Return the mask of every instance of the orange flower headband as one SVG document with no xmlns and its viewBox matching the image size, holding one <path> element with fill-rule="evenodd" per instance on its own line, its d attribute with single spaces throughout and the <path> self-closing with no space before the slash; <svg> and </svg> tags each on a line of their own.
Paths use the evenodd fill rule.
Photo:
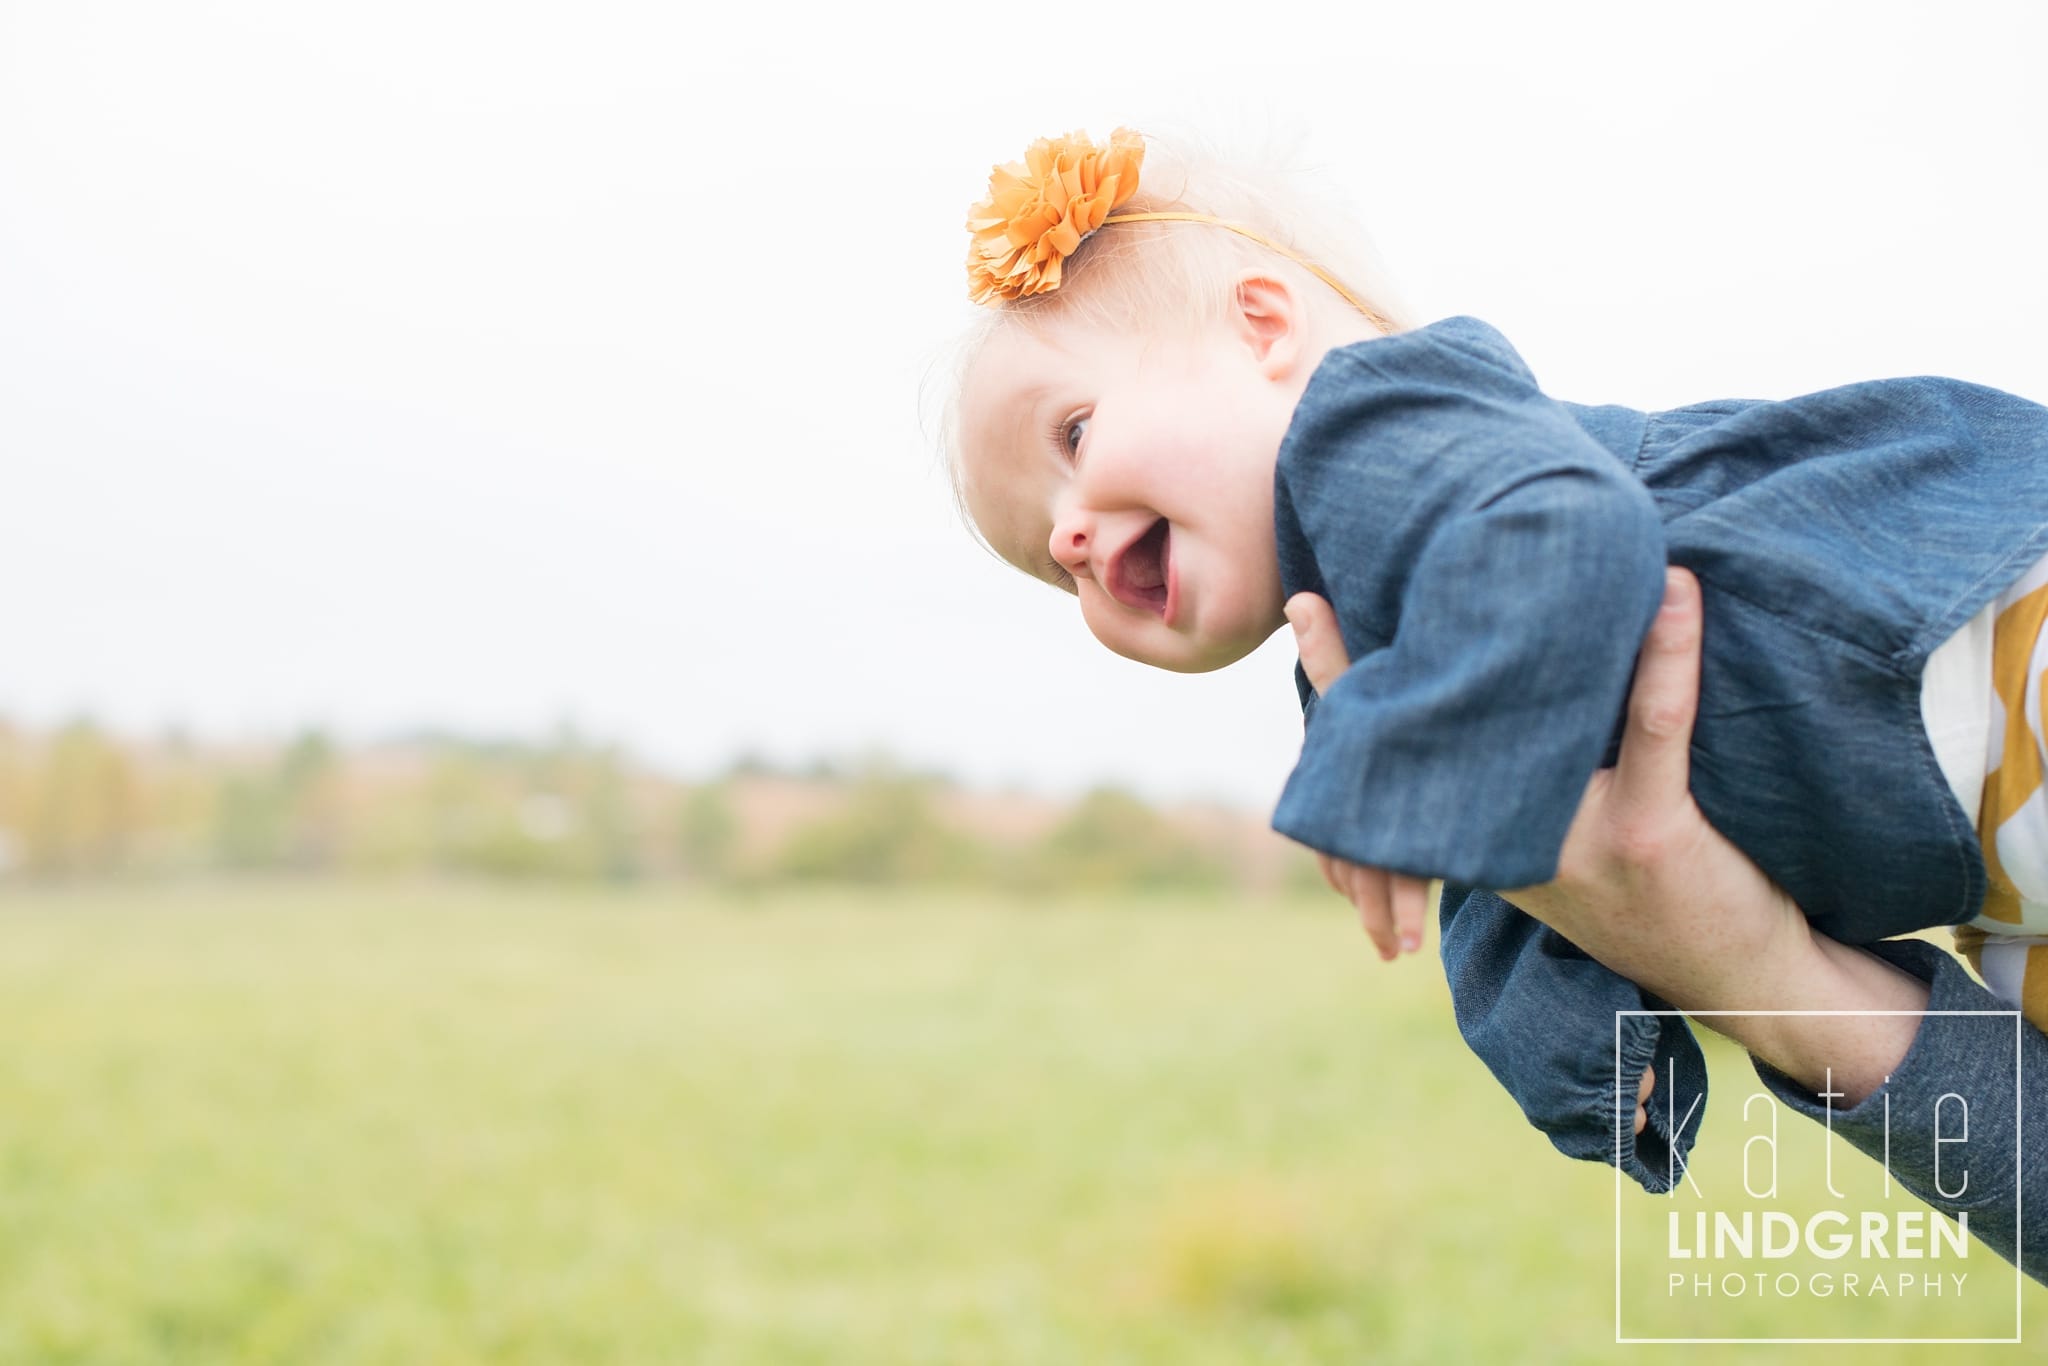
<svg viewBox="0 0 2048 1366">
<path fill-rule="evenodd" d="M 1326 270 L 1296 252 L 1246 227 L 1207 215 L 1188 212 L 1114 213 L 1136 191 L 1144 150 L 1141 136 L 1122 127 L 1099 149 L 1082 133 L 1036 141 L 1027 151 L 1025 161 L 993 167 L 987 197 L 970 208 L 967 226 L 972 236 L 967 263 L 971 300 L 992 305 L 1058 289 L 1063 264 L 1088 236 L 1107 224 L 1148 221 L 1204 222 L 1241 235 L 1302 265 L 1387 333 L 1396 330 L 1390 322 Z"/>
</svg>

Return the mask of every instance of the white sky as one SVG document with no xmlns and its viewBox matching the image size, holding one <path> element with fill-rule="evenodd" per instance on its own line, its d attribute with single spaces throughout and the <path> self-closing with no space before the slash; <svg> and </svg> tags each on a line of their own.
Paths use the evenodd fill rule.
<svg viewBox="0 0 2048 1366">
<path fill-rule="evenodd" d="M 1106 654 L 1068 601 L 988 559 L 956 524 L 920 423 L 920 382 L 965 321 L 962 215 L 989 170 L 1043 133 L 1196 115 L 1213 128 L 1292 131 L 1355 202 L 1423 318 L 1471 311 L 1503 328 L 1558 397 L 1656 408 L 1720 396 L 1771 397 L 1888 373 L 1950 373 L 2048 400 L 2048 21 L 2018 4 L 1423 5 L 745 6 L 712 20 L 676 4 L 0 2 L 0 712 L 42 722 L 85 710 L 129 729 L 175 721 L 226 736 L 322 722 L 358 739 L 417 724 L 537 733 L 565 717 L 687 774 L 749 749 L 787 760 L 880 747 L 978 780 L 1065 789 L 1102 779 L 1262 806 L 1278 791 L 1300 735 L 1283 644 L 1199 680 L 1158 673 Z"/>
</svg>

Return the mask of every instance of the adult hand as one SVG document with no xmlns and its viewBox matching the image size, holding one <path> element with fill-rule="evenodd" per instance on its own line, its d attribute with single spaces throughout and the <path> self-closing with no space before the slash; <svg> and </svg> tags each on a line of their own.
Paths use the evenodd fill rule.
<svg viewBox="0 0 2048 1366">
<path fill-rule="evenodd" d="M 1772 1009 L 1776 985 L 1766 965 L 1801 960 L 1812 948 L 1812 929 L 1790 897 L 1706 820 L 1689 790 L 1690 741 L 1698 703 L 1702 619 L 1699 586 L 1689 571 L 1667 570 L 1665 598 L 1641 648 L 1617 767 L 1595 771 L 1561 849 L 1558 876 L 1547 884 L 1502 892 L 1502 897 L 1547 923 L 1612 969 L 1684 1009 Z"/>
<path fill-rule="evenodd" d="M 1594 773 L 1561 849 L 1558 877 L 1549 883 L 1500 893 L 1620 973 L 1677 1005 L 1739 1009 L 1750 992 L 1759 958 L 1800 946 L 1810 934 L 1793 902 L 1706 821 L 1689 792 L 1689 740 L 1696 707 L 1701 620 L 1698 586 L 1689 572 L 1673 569 L 1667 576 L 1666 600 L 1642 646 L 1618 767 Z M 1349 666 L 1330 605 L 1315 594 L 1299 594 L 1286 604 L 1308 678 L 1320 694 Z"/>
<path fill-rule="evenodd" d="M 1667 573 L 1666 597 L 1641 650 L 1618 767 L 1595 772 L 1566 838 L 1556 880 L 1501 894 L 1613 969 L 1683 1009 L 1731 1011 L 1792 1010 L 1916 1010 L 1925 1006 L 1927 985 L 1872 956 L 1816 935 L 1791 900 L 1707 822 L 1689 792 L 1689 745 L 1698 696 L 1701 604 L 1697 582 L 1684 570 Z M 1706 1021 L 1800 1081 L 1817 1086 L 1830 1065 L 1834 1084 L 1854 1094 L 1873 1088 L 1909 1047 L 1918 1021 L 1909 1016 L 1842 1018 L 1712 1016 Z M 1286 604 L 1310 682 L 1321 693 L 1349 666 L 1341 639 L 1327 602 L 1299 594 Z"/>
</svg>

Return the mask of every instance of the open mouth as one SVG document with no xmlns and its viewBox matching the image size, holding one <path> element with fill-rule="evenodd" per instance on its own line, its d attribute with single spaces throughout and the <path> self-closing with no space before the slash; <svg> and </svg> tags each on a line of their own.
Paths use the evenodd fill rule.
<svg viewBox="0 0 2048 1366">
<path fill-rule="evenodd" d="M 1166 614 L 1170 596 L 1169 580 L 1171 545 L 1171 528 L 1166 518 L 1158 518 L 1145 532 L 1115 555 L 1109 566 L 1107 588 L 1113 598 L 1124 604 L 1162 616 Z"/>
</svg>

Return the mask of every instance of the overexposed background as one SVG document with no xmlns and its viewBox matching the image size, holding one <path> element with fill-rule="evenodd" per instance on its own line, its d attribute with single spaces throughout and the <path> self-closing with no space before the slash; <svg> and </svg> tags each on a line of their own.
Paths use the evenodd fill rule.
<svg viewBox="0 0 2048 1366">
<path fill-rule="evenodd" d="M 880 749 L 981 782 L 1069 791 L 1098 780 L 1263 806 L 1291 765 L 1299 734 L 1283 643 L 1220 675 L 1181 679 L 1110 657 L 1084 633 L 1072 604 L 987 558 L 956 523 L 919 412 L 964 321 L 962 215 L 990 168 L 1044 133 L 1171 118 L 1298 144 L 1360 211 L 1420 317 L 1476 312 L 1504 328 L 1557 396 L 1654 408 L 1718 396 L 1774 397 L 1879 374 L 1952 373 L 2048 400 L 2047 18 L 2031 4 L 1430 5 L 1014 8 L 468 4 L 0 3 L 0 713 L 39 723 L 86 712 L 119 726 L 262 736 L 316 723 L 362 738 L 421 725 L 526 734 L 570 718 L 687 775 L 748 752 L 787 762 Z"/>
</svg>

